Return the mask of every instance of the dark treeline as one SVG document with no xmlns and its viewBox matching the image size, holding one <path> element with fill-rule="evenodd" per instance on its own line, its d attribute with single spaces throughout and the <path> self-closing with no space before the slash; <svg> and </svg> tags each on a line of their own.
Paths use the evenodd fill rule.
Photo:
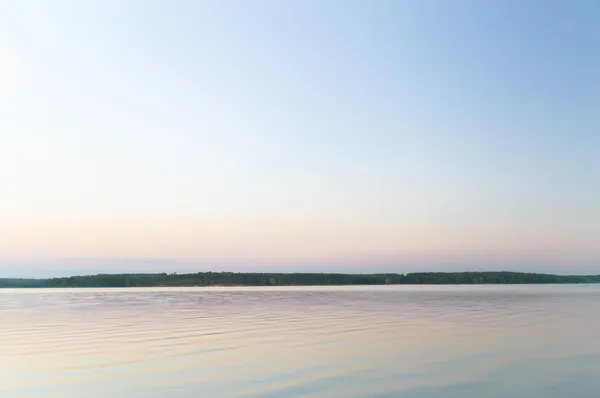
<svg viewBox="0 0 600 398">
<path fill-rule="evenodd" d="M 507 272 L 460 272 L 446 273 L 436 272 L 397 274 L 349 274 L 327 273 L 243 273 L 221 272 L 201 272 L 188 274 L 165 273 L 155 274 L 104 274 L 43 279 L 0 279 L 0 288 L 21 287 L 146 287 L 169 286 L 282 286 L 325 285 L 374 285 L 397 284 L 554 284 L 577 283 L 600 283 L 600 275 L 584 276 L 566 276 L 546 274 Z"/>
</svg>

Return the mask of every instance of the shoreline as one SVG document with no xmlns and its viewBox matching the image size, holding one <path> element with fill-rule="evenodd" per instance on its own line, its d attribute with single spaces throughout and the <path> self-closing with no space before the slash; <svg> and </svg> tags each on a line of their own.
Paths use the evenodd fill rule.
<svg viewBox="0 0 600 398">
<path fill-rule="evenodd" d="M 334 286 L 388 286 L 411 285 L 487 285 L 491 284 L 510 285 L 535 284 L 587 284 L 600 283 L 600 275 L 562 275 L 501 271 L 491 271 L 487 272 L 426 272 L 401 274 L 388 273 L 370 274 L 316 273 L 259 273 L 203 272 L 184 274 L 171 273 L 139 274 L 101 274 L 39 279 L 28 278 L 0 278 L 0 288 L 52 288 L 79 287 L 83 288 L 140 287 L 206 287 L 223 288 L 246 287 L 267 287 Z"/>
</svg>

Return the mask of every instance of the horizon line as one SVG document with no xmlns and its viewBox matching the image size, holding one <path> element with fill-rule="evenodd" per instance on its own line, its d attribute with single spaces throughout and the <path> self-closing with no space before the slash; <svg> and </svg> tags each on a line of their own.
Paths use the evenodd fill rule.
<svg viewBox="0 0 600 398">
<path fill-rule="evenodd" d="M 286 272 L 250 271 L 246 272 L 242 271 L 228 271 L 223 270 L 219 271 L 176 272 L 117 272 L 101 273 L 79 274 L 74 274 L 67 276 L 39 277 L 6 277 L 0 276 L 0 280 L 38 280 L 61 279 L 75 277 L 82 277 L 108 275 L 160 275 L 164 274 L 169 275 L 188 275 L 212 273 L 215 274 L 261 274 L 284 275 L 298 274 L 327 275 L 403 275 L 426 274 L 472 274 L 495 273 L 522 274 L 557 276 L 600 276 L 600 273 L 596 274 L 592 273 L 586 274 L 569 274 L 525 271 L 493 270 L 481 270 L 445 271 L 426 271 L 408 272 L 404 273 L 400 272 L 328 272 L 324 271 L 316 272 Z"/>
</svg>

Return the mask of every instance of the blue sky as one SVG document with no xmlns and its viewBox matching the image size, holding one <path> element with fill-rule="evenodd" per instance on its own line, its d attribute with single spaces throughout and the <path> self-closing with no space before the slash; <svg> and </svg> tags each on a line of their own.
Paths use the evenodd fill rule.
<svg viewBox="0 0 600 398">
<path fill-rule="evenodd" d="M 600 4 L 596 1 L 177 1 L 6 1 L 0 4 L 0 269 L 5 274 L 45 274 L 96 271 L 219 269 L 337 269 L 341 270 L 506 269 L 563 272 L 597 272 L 600 261 L 600 32 Z"/>
</svg>

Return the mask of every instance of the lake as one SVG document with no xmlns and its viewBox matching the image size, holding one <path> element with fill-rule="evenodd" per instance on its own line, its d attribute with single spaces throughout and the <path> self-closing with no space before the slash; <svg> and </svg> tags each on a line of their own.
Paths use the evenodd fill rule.
<svg viewBox="0 0 600 398">
<path fill-rule="evenodd" d="M 0 289 L 0 397 L 5 398 L 79 398 L 83 397 L 148 398 L 188 397 L 253 398 L 456 397 L 598 397 L 600 393 L 600 285 L 477 285 L 473 286 L 402 286 L 344 287 L 88 289 Z"/>
</svg>

